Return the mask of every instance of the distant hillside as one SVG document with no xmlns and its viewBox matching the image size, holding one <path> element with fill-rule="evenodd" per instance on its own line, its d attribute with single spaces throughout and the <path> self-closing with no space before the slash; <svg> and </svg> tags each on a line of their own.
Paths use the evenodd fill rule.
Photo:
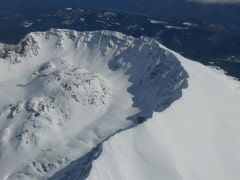
<svg viewBox="0 0 240 180">
<path fill-rule="evenodd" d="M 174 18 L 184 19 L 188 18 L 194 20 L 205 20 L 210 21 L 215 23 L 219 23 L 231 26 L 236 28 L 240 28 L 240 6 L 235 4 L 199 4 L 195 3 L 185 2 L 185 0 L 124 0 L 120 1 L 114 0 L 87 0 L 89 1 L 81 0 L 53 0 L 49 1 L 45 0 L 21 0 L 23 1 L 15 0 L 10 1 L 4 0 L 0 0 L 0 10 L 9 9 L 13 11 L 21 11 L 21 13 L 43 13 L 44 11 L 48 11 L 53 8 L 57 8 L 69 6 L 76 7 L 98 8 L 116 10 L 126 11 L 134 13 L 146 14 L 147 15 L 159 17 Z"/>
</svg>

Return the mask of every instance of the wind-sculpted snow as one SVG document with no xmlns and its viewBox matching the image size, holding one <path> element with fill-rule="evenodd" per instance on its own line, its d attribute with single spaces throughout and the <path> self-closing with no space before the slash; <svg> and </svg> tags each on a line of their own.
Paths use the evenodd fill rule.
<svg viewBox="0 0 240 180">
<path fill-rule="evenodd" d="M 39 139 L 42 135 L 42 131 L 56 127 L 63 126 L 63 124 L 68 118 L 70 111 L 66 103 L 72 100 L 82 104 L 84 106 L 88 106 L 92 109 L 101 108 L 101 106 L 107 107 L 111 98 L 111 91 L 100 75 L 96 75 L 80 68 L 75 68 L 63 64 L 61 60 L 52 60 L 43 64 L 38 70 L 34 71 L 32 79 L 30 83 L 25 85 L 20 84 L 16 85 L 20 87 L 25 87 L 26 91 L 33 90 L 35 96 L 24 102 L 19 102 L 15 104 L 11 104 L 2 110 L 2 117 L 7 120 L 12 119 L 16 120 L 20 119 L 22 122 L 21 126 L 16 128 L 10 142 L 15 143 L 14 148 L 18 147 L 20 144 L 23 149 L 29 144 L 37 145 Z M 59 63 L 58 66 L 55 62 Z"/>
<path fill-rule="evenodd" d="M 0 99 L 0 144 L 1 148 L 0 167 L 0 179 L 42 179 L 50 177 L 54 174 L 53 179 L 81 179 L 86 178 L 91 170 L 93 160 L 100 156 L 102 143 L 110 138 L 115 134 L 136 126 L 151 118 L 154 112 L 162 112 L 181 97 L 183 88 L 188 86 L 187 80 L 188 75 L 175 55 L 163 48 L 155 40 L 145 37 L 135 39 L 120 33 L 108 31 L 80 32 L 69 30 L 51 29 L 50 31 L 29 33 L 18 45 L 0 45 L 0 70 L 1 74 L 0 81 L 1 87 Z"/>
<path fill-rule="evenodd" d="M 71 98 L 80 103 L 84 105 L 93 105 L 96 107 L 101 107 L 102 104 L 107 107 L 109 103 L 109 99 L 111 98 L 111 91 L 107 84 L 102 77 L 98 74 L 91 73 L 84 69 L 77 67 L 73 67 L 69 65 L 64 65 L 65 62 L 60 60 L 52 60 L 43 64 L 38 71 L 35 71 L 33 75 L 34 77 L 33 81 L 38 81 L 32 86 L 39 88 L 39 83 L 44 89 L 40 92 L 44 92 L 46 88 L 48 93 L 52 94 L 56 99 L 67 98 L 67 99 Z M 59 62 L 59 65 L 55 64 Z"/>
</svg>

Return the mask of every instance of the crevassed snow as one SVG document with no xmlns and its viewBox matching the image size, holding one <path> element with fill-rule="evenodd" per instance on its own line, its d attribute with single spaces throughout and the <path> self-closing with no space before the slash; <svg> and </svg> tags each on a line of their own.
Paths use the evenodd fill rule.
<svg viewBox="0 0 240 180">
<path fill-rule="evenodd" d="M 1 87 L 0 100 L 0 179 L 45 179 L 52 176 L 57 179 L 62 178 L 56 172 L 63 168 L 71 166 L 73 161 L 78 159 L 82 169 L 79 178 L 84 178 L 91 169 L 92 161 L 101 148 L 101 143 L 116 133 L 140 124 L 152 117 L 153 112 L 162 112 L 182 96 L 182 88 L 186 88 L 188 75 L 175 55 L 161 46 L 151 38 L 143 37 L 137 39 L 115 32 L 108 31 L 80 32 L 69 30 L 51 29 L 50 31 L 30 33 L 17 45 L 10 45 L 0 44 L 0 81 Z M 65 173 L 64 178 L 73 178 Z M 77 172 L 71 171 L 75 177 Z"/>
</svg>

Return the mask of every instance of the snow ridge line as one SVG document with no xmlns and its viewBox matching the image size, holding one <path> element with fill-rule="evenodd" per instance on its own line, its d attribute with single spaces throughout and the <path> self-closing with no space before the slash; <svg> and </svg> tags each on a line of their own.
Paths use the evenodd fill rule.
<svg viewBox="0 0 240 180">
<path fill-rule="evenodd" d="M 92 149 L 92 150 L 82 157 L 72 162 L 66 167 L 63 169 L 59 171 L 51 177 L 50 176 L 49 180 L 83 180 L 87 179 L 92 169 L 92 165 L 94 161 L 100 157 L 102 153 L 102 149 L 103 143 L 107 141 L 115 135 L 130 129 L 134 128 L 148 120 L 144 117 L 138 117 L 134 123 L 127 127 L 123 129 L 120 129 L 116 132 L 108 137 Z"/>
</svg>

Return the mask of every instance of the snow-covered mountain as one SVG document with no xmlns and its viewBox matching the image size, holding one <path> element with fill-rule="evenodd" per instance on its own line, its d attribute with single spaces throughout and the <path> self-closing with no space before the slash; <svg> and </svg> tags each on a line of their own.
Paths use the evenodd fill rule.
<svg viewBox="0 0 240 180">
<path fill-rule="evenodd" d="M 17 179 L 30 180 L 50 179 L 54 180 L 109 179 L 130 179 L 180 179 L 240 179 L 238 169 L 240 162 L 238 155 L 240 148 L 239 124 L 240 116 L 240 102 L 239 83 L 219 72 L 192 61 L 188 60 L 164 47 L 152 39 L 145 37 L 135 38 L 116 32 L 107 31 L 79 32 L 69 30 L 51 29 L 50 31 L 29 33 L 18 45 L 0 44 L 0 175 L 0 179 L 13 180 Z"/>
</svg>

